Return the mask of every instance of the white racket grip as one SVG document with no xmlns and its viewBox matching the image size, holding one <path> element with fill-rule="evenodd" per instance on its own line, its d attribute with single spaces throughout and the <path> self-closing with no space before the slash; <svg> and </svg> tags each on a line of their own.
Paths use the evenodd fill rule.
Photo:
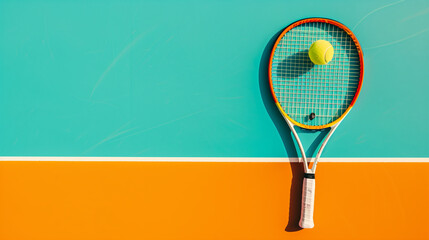
<svg viewBox="0 0 429 240">
<path fill-rule="evenodd" d="M 302 200 L 301 213 L 301 218 L 299 224 L 300 228 L 312 228 L 314 227 L 313 216 L 314 207 L 315 187 L 315 181 L 314 174 L 305 174 L 304 180 L 303 183 Z"/>
</svg>

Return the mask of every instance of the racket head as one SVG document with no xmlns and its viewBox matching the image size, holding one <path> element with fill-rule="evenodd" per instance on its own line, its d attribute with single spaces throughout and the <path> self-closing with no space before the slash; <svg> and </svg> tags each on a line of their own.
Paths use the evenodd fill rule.
<svg viewBox="0 0 429 240">
<path fill-rule="evenodd" d="M 273 46 L 269 64 L 269 83 L 274 100 L 282 115 L 295 125 L 302 128 L 316 130 L 330 127 L 340 122 L 348 113 L 358 98 L 362 84 L 364 72 L 363 54 L 359 43 L 352 31 L 342 24 L 334 20 L 323 18 L 306 18 L 293 23 L 284 29 Z M 325 65 L 314 65 L 308 57 L 308 50 L 313 42 L 321 39 L 326 40 L 332 44 L 335 52 L 332 61 Z M 315 118 L 310 120 L 312 113 Z"/>
</svg>

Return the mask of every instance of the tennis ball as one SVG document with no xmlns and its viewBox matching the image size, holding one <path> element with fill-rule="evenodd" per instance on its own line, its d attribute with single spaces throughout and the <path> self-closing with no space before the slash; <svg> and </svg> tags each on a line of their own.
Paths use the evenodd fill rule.
<svg viewBox="0 0 429 240">
<path fill-rule="evenodd" d="M 316 40 L 310 47 L 308 54 L 311 60 L 314 64 L 321 65 L 327 64 L 328 62 L 332 60 L 334 54 L 334 50 L 332 46 L 328 41 L 324 40 Z"/>
</svg>

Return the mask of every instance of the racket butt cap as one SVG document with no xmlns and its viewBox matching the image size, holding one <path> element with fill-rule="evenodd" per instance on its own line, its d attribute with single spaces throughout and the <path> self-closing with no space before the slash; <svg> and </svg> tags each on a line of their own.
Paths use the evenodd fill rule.
<svg viewBox="0 0 429 240">
<path fill-rule="evenodd" d="M 310 228 L 314 228 L 314 222 L 312 220 L 308 221 L 302 220 L 299 222 L 299 226 L 302 228 L 307 228 L 305 229 Z"/>
</svg>

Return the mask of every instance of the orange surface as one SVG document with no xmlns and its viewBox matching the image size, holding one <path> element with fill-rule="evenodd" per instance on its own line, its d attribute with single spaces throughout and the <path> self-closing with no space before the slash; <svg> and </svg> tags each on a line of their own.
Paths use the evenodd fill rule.
<svg viewBox="0 0 429 240">
<path fill-rule="evenodd" d="M 294 239 L 429 239 L 429 163 L 321 163 L 316 176 L 315 229 L 298 230 L 302 171 L 301 165 L 294 163 L 213 163 L 78 162 L 0 162 L 0 240 L 29 239 L 36 240 L 65 239 L 130 239 Z"/>
</svg>

